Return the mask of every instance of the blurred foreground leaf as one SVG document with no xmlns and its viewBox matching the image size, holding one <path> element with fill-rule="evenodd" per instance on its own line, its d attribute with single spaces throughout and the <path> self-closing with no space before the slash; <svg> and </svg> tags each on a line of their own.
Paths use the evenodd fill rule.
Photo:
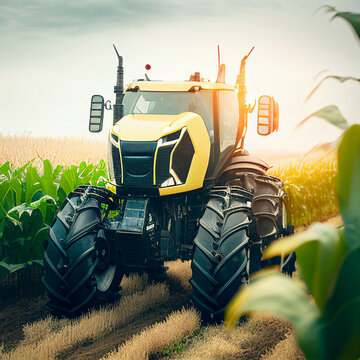
<svg viewBox="0 0 360 360">
<path fill-rule="evenodd" d="M 353 125 L 349 130 L 345 132 L 342 140 L 339 146 L 338 153 L 338 173 L 337 177 L 336 188 L 340 210 L 344 222 L 346 239 L 350 248 L 352 248 L 360 245 L 360 125 Z"/>
<path fill-rule="evenodd" d="M 318 322 L 320 314 L 315 304 L 310 303 L 307 295 L 301 286 L 293 281 L 289 278 L 276 272 L 260 272 L 256 276 L 251 284 L 240 292 L 236 294 L 227 307 L 225 313 L 225 325 L 228 327 L 233 326 L 242 315 L 256 311 L 271 312 L 283 319 L 290 321 L 294 324 L 298 341 L 306 356 L 321 359 L 321 354 L 319 326 Z"/>
<path fill-rule="evenodd" d="M 319 309 L 323 309 L 334 288 L 337 277 L 341 264 L 345 257 L 348 247 L 344 237 L 343 230 L 321 224 L 315 224 L 306 231 L 292 236 L 283 238 L 277 241 L 271 246 L 265 250 L 263 258 L 270 258 L 274 256 L 291 254 L 289 253 L 296 251 L 297 257 L 297 261 L 300 267 L 300 276 L 313 296 Z"/>
<path fill-rule="evenodd" d="M 298 123 L 295 129 L 297 129 L 307 122 L 310 118 L 315 117 L 321 118 L 325 120 L 331 124 L 339 128 L 339 129 L 346 130 L 349 126 L 347 121 L 343 116 L 340 111 L 338 107 L 334 105 L 331 105 L 324 107 L 319 110 L 314 112 Z"/>
</svg>

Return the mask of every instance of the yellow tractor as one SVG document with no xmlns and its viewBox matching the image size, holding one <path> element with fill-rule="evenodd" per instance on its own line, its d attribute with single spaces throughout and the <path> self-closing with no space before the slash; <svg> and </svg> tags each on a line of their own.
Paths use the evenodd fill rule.
<svg viewBox="0 0 360 360">
<path fill-rule="evenodd" d="M 145 271 L 156 277 L 165 272 L 164 261 L 177 259 L 191 260 L 192 275 L 193 303 L 205 319 L 221 320 L 228 302 L 242 284 L 247 283 L 250 274 L 270 264 L 260 260 L 262 252 L 274 239 L 288 234 L 284 202 L 285 195 L 282 180 L 265 174 L 269 167 L 264 161 L 250 156 L 244 148 L 244 139 L 247 129 L 248 113 L 254 109 L 246 104 L 245 63 L 250 53 L 243 58 L 235 85 L 225 84 L 225 65 L 219 63 L 217 82 L 204 81 L 197 72 L 188 81 L 178 82 L 152 81 L 147 77 L 132 83 L 123 89 L 123 60 L 115 48 L 118 58 L 117 83 L 114 89 L 116 100 L 113 106 L 113 125 L 109 134 L 108 167 L 109 187 L 81 186 L 71 193 L 51 229 L 44 253 L 45 274 L 43 278 L 50 300 L 49 305 L 53 312 L 62 315 L 76 315 L 96 304 L 112 301 L 118 298 L 122 276 Z M 257 127 L 259 135 L 268 135 L 278 129 L 278 105 L 272 97 L 264 95 L 259 98 Z M 112 106 L 100 95 L 93 95 L 91 101 L 89 131 L 96 132 L 102 131 L 104 110 Z M 273 258 L 270 262 L 280 264 L 283 271 L 292 272 L 294 268 L 294 255 L 283 262 Z"/>
</svg>

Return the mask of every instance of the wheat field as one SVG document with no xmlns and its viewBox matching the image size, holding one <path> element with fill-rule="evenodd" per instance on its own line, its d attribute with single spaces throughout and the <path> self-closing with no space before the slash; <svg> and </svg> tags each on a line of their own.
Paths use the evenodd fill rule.
<svg viewBox="0 0 360 360">
<path fill-rule="evenodd" d="M 35 137 L 30 135 L 18 136 L 8 136 L 0 134 L 0 164 L 9 161 L 15 166 L 21 166 L 32 159 L 36 159 L 40 156 L 41 158 L 50 160 L 52 164 L 61 165 L 67 165 L 80 164 L 81 161 L 85 161 L 88 163 L 97 163 L 102 159 L 106 158 L 107 145 L 106 138 L 101 140 L 96 140 L 87 138 L 65 137 Z"/>
</svg>

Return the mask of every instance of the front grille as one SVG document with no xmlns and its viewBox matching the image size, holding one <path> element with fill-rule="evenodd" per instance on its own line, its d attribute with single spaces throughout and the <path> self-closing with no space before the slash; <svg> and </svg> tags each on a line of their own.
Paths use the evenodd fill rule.
<svg viewBox="0 0 360 360">
<path fill-rule="evenodd" d="M 182 137 L 180 142 L 177 147 L 174 151 L 172 163 L 172 168 L 179 178 L 182 183 L 186 182 L 188 174 L 194 154 L 195 154 L 194 148 L 190 137 L 187 130 Z"/>
<path fill-rule="evenodd" d="M 165 146 L 158 148 L 156 163 L 156 185 L 159 186 L 170 177 L 171 177 L 170 172 L 170 159 L 171 153 L 175 145 L 176 144 L 171 144 L 173 145 Z"/>
<path fill-rule="evenodd" d="M 127 186 L 148 187 L 153 187 L 153 173 L 154 159 L 157 142 L 155 141 L 144 142 L 130 141 L 120 141 L 121 151 L 123 166 L 123 185 Z"/>
<path fill-rule="evenodd" d="M 113 165 L 114 175 L 116 183 L 116 184 L 120 185 L 121 183 L 121 171 L 122 173 L 121 165 L 119 149 L 115 146 L 112 144 L 111 143 L 111 148 Z"/>
</svg>

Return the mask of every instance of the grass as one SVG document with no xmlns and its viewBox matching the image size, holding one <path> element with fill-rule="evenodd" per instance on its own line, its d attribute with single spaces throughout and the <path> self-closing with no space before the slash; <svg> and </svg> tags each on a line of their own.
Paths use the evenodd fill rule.
<svg viewBox="0 0 360 360">
<path fill-rule="evenodd" d="M 150 354 L 158 352 L 171 345 L 177 343 L 182 339 L 192 333 L 200 327 L 200 318 L 197 312 L 193 309 L 187 310 L 183 309 L 183 310 L 171 313 L 164 321 L 151 326 L 147 328 L 127 341 L 115 351 L 102 358 L 102 360 L 147 360 Z"/>
<path fill-rule="evenodd" d="M 190 345 L 185 348 L 185 350 L 171 357 L 172 360 L 216 360 L 239 359 L 237 360 L 259 359 L 270 349 L 275 347 L 292 329 L 290 324 L 272 315 L 257 313 L 246 322 L 242 323 L 234 328 L 228 329 L 221 325 L 203 327 L 198 336 L 194 337 Z"/>
<path fill-rule="evenodd" d="M 305 360 L 304 355 L 299 346 L 297 342 L 295 334 L 292 331 L 285 339 L 279 342 L 273 350 L 268 352 L 263 356 L 262 360 L 277 360 L 282 359 L 301 360 Z"/>
<path fill-rule="evenodd" d="M 191 266 L 191 262 L 187 261 L 183 262 L 178 260 L 176 261 L 169 261 L 165 263 L 165 266 L 169 268 L 166 273 L 167 279 L 168 277 L 169 282 L 176 286 L 181 288 L 181 291 L 191 295 L 192 289 L 189 281 L 192 275 Z"/>
<path fill-rule="evenodd" d="M 5 359 L 13 360 L 18 360 L 22 359 L 33 360 L 51 359 L 55 358 L 56 354 L 86 340 L 99 337 L 115 329 L 126 325 L 146 312 L 152 310 L 157 306 L 163 304 L 169 300 L 169 291 L 165 284 L 149 285 L 144 291 L 123 297 L 116 305 L 103 308 L 99 310 L 93 310 L 81 317 L 77 319 L 69 321 L 57 332 L 51 332 L 31 343 L 22 343 L 14 350 L 3 355 Z M 35 335 L 29 337 L 34 339 Z"/>
<path fill-rule="evenodd" d="M 44 319 L 29 324 L 25 324 L 23 328 L 24 338 L 25 339 L 21 341 L 21 345 L 27 345 L 34 344 L 50 333 L 55 333 L 61 330 L 63 327 L 71 325 L 71 320 L 65 319 L 59 319 L 49 316 Z M 144 291 L 148 285 L 148 275 L 146 274 L 141 275 L 136 274 L 132 274 L 132 275 L 124 277 L 121 283 L 122 291 L 121 289 L 121 294 L 123 297 L 127 297 L 136 293 Z"/>
</svg>

